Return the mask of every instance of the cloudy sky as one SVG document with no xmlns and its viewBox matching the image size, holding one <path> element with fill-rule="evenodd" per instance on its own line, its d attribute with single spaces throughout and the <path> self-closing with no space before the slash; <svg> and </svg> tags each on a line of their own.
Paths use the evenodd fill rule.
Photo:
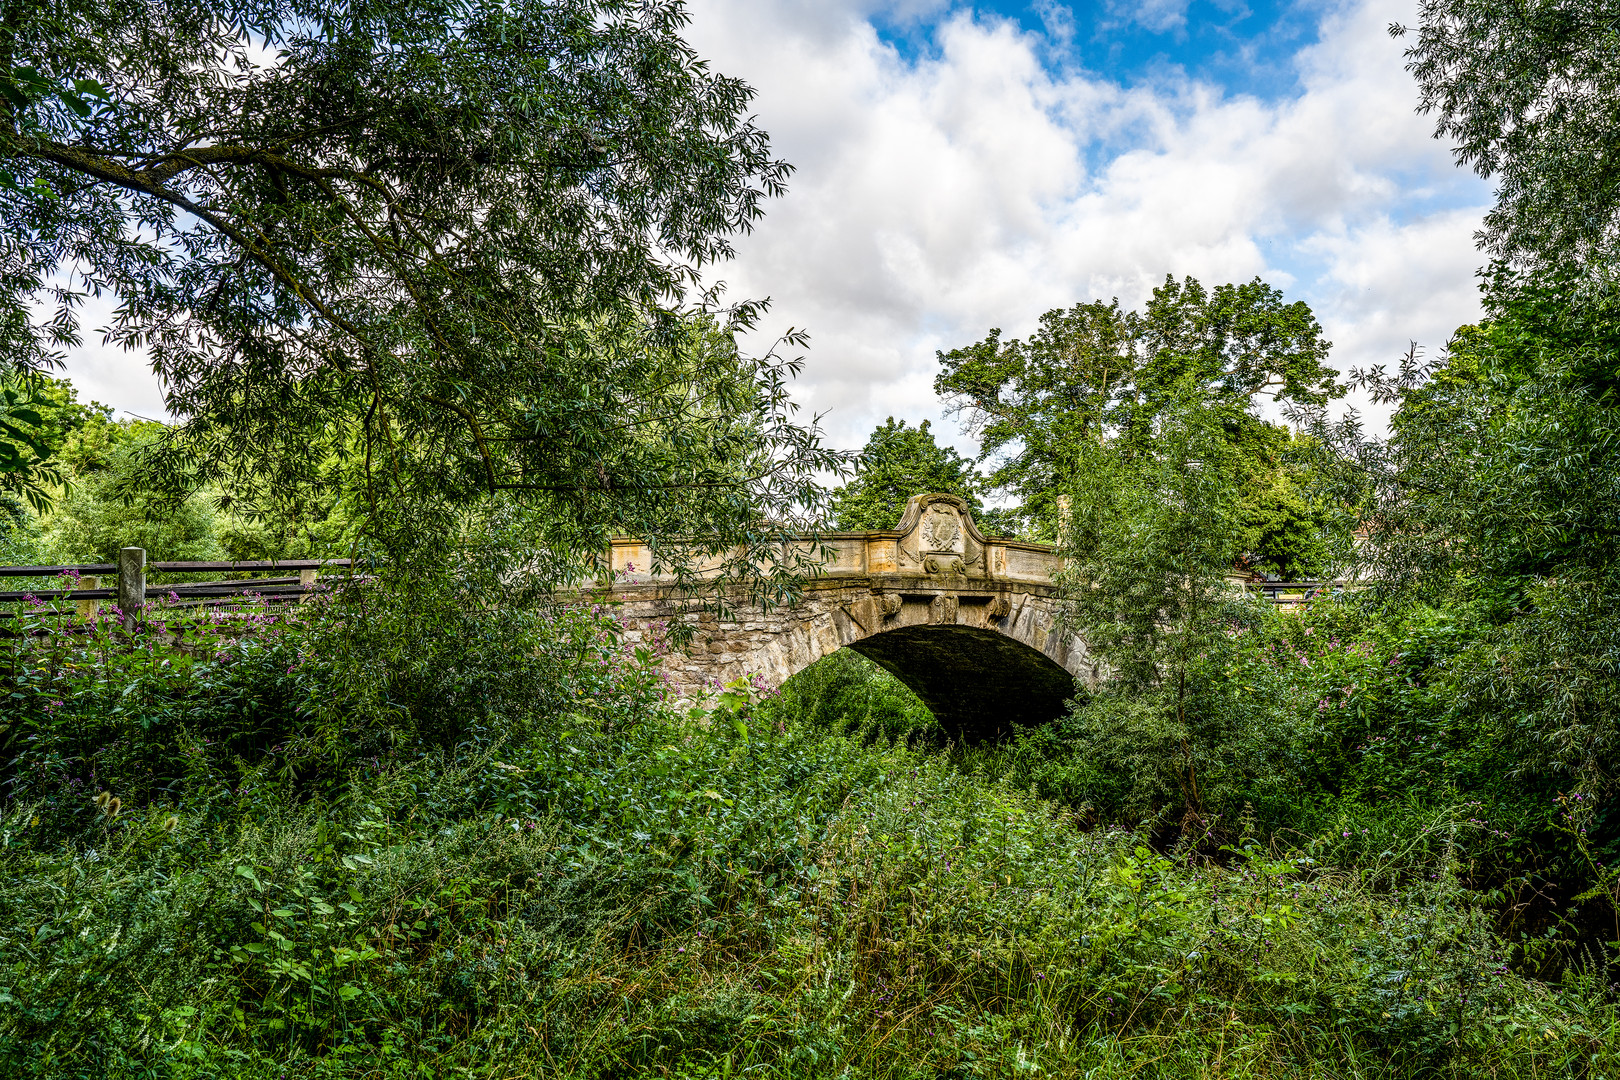
<svg viewBox="0 0 1620 1080">
<path fill-rule="evenodd" d="M 1099 3 L 922 0 L 692 0 L 690 39 L 717 70 L 744 78 L 757 89 L 757 117 L 798 172 L 722 276 L 734 295 L 773 299 L 772 330 L 807 327 L 813 338 L 796 396 L 825 420 L 832 442 L 855 449 L 884 416 L 935 420 L 940 434 L 971 450 L 931 395 L 936 351 L 979 340 L 991 326 L 1022 336 L 1046 309 L 1102 297 L 1137 305 L 1167 273 L 1215 283 L 1261 277 L 1317 311 L 1341 368 L 1394 360 L 1414 338 L 1434 350 L 1477 312 L 1472 234 L 1489 200 L 1488 185 L 1453 167 L 1446 147 L 1430 138 L 1431 122 L 1414 114 L 1415 90 L 1386 26 L 1412 20 L 1415 3 L 1384 0 L 1103 0 Z M 73 358 L 69 373 L 87 395 L 144 415 L 161 415 L 159 391 L 137 358 L 90 347 Z"/>
<path fill-rule="evenodd" d="M 1489 199 L 1489 186 L 1453 166 L 1446 146 L 1431 139 L 1432 122 L 1414 114 L 1416 91 L 1387 25 L 1413 21 L 1414 3 L 1238 0 L 1109 0 L 1086 4 L 907 0 L 694 0 L 691 38 L 701 53 L 758 88 L 757 113 L 781 154 L 797 166 L 791 193 L 772 208 L 725 277 L 739 295 L 772 297 L 778 326 L 806 326 L 813 338 L 798 396 L 826 416 L 833 441 L 854 448 L 885 415 L 935 419 L 941 435 L 958 436 L 955 421 L 941 423 L 931 388 L 936 350 L 976 342 L 991 326 L 1021 336 L 1050 308 L 1101 298 L 1140 304 L 1165 274 L 1192 275 L 1209 284 L 1261 277 L 1318 312 L 1341 368 L 1393 360 L 1415 339 L 1435 350 L 1477 311 L 1473 233 Z"/>
</svg>

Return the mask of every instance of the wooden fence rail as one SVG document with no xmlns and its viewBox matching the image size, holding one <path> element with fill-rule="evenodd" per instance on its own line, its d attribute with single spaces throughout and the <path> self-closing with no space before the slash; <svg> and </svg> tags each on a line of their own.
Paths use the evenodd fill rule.
<svg viewBox="0 0 1620 1080">
<path fill-rule="evenodd" d="M 118 564 L 64 564 L 44 566 L 0 566 L 0 578 L 37 577 L 60 578 L 73 575 L 63 587 L 45 587 L 24 591 L 0 591 L 0 603 L 74 601 L 78 616 L 93 616 L 102 600 L 117 600 L 126 628 L 133 626 L 139 611 L 153 598 L 164 598 L 182 606 L 212 606 L 249 596 L 267 602 L 294 602 L 317 590 L 320 571 L 331 569 L 352 569 L 352 560 L 161 561 L 148 563 L 144 548 L 122 548 Z M 186 573 L 280 574 L 284 576 L 216 581 L 196 581 L 151 585 L 146 580 L 147 572 Z M 0 619 L 18 619 L 23 613 L 0 611 Z M 114 577 L 114 587 L 102 587 L 103 577 Z"/>
</svg>

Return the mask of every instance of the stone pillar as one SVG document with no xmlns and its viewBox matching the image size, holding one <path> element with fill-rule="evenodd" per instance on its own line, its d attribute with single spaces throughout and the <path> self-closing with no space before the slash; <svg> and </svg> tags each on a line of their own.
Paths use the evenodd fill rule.
<svg viewBox="0 0 1620 1080">
<path fill-rule="evenodd" d="M 118 561 L 118 580 L 119 606 L 123 614 L 123 625 L 126 630 L 133 630 L 138 615 L 144 606 L 146 589 L 146 550 L 138 547 L 127 547 L 120 549 Z"/>
</svg>

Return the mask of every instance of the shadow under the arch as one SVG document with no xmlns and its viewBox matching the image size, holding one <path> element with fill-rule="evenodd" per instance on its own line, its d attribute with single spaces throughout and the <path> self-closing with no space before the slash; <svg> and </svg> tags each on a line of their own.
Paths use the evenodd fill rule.
<svg viewBox="0 0 1620 1080">
<path fill-rule="evenodd" d="M 900 679 L 930 708 L 944 732 L 954 738 L 974 742 L 998 739 L 1021 727 L 1043 724 L 1062 716 L 1067 700 L 1081 691 L 1071 673 L 1037 649 L 993 630 L 964 626 L 917 625 L 881 632 L 848 645 Z"/>
</svg>

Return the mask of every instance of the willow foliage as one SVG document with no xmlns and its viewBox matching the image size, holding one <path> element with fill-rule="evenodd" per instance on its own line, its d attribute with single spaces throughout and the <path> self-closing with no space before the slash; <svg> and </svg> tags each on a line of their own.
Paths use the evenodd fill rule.
<svg viewBox="0 0 1620 1080">
<path fill-rule="evenodd" d="M 358 475 L 373 509 L 384 501 L 422 523 L 492 500 L 522 507 L 550 543 L 591 550 L 611 531 L 749 541 L 761 518 L 782 519 L 814 494 L 811 471 L 837 463 L 813 429 L 794 422 L 785 387 L 796 362 L 773 357 L 717 364 L 692 348 L 695 325 L 734 331 L 752 325 L 757 304 L 721 309 L 703 277 L 782 190 L 789 171 L 746 113 L 752 90 L 707 68 L 680 36 L 688 16 L 679 0 L 165 0 L 7 4 L 0 28 L 0 310 L 22 363 L 39 367 L 80 334 L 77 307 L 89 293 L 119 297 L 108 341 L 148 353 L 181 425 L 164 467 L 174 487 L 218 484 L 258 502 Z M 56 313 L 43 324 L 25 317 L 41 301 Z"/>
</svg>

